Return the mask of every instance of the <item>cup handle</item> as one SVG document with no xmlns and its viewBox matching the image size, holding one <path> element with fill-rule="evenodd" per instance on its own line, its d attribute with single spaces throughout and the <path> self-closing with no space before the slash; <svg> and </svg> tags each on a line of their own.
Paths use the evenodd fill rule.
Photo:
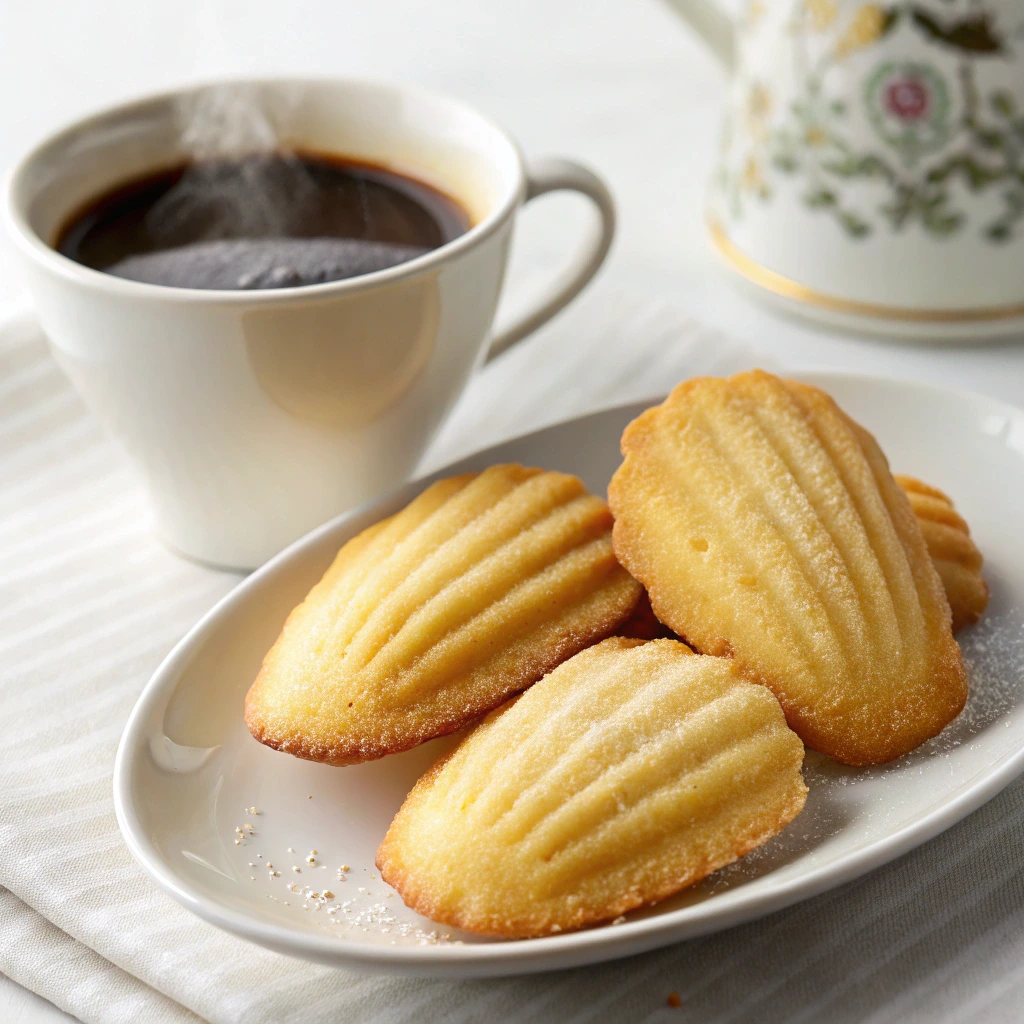
<svg viewBox="0 0 1024 1024">
<path fill-rule="evenodd" d="M 589 169 L 573 161 L 560 158 L 543 158 L 527 163 L 525 203 L 548 192 L 567 190 L 579 192 L 592 201 L 599 215 L 568 265 L 558 273 L 545 292 L 533 306 L 494 336 L 486 357 L 488 362 L 534 331 L 566 306 L 588 283 L 604 261 L 614 237 L 616 217 L 614 200 L 605 183 Z"/>
</svg>

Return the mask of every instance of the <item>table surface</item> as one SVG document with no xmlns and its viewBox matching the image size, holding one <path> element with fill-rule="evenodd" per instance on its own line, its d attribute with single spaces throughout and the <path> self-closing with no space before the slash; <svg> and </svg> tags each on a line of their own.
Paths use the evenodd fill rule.
<svg viewBox="0 0 1024 1024">
<path fill-rule="evenodd" d="M 587 4 L 528 0 L 507 4 L 452 0 L 399 0 L 377 5 L 344 0 L 296 0 L 286 8 L 269 0 L 182 0 L 170 5 L 107 0 L 101 9 L 86 0 L 10 0 L 0 6 L 0 81 L 5 126 L 0 136 L 0 168 L 5 169 L 41 134 L 92 109 L 143 92 L 224 75 L 268 74 L 369 75 L 411 79 L 461 96 L 503 123 L 531 154 L 563 153 L 586 161 L 608 179 L 619 203 L 621 227 L 612 257 L 595 288 L 621 286 L 635 293 L 670 299 L 700 318 L 793 367 L 867 371 L 934 380 L 1019 402 L 1024 383 L 1024 345 L 1004 344 L 972 348 L 895 345 L 832 333 L 770 313 L 734 291 L 707 246 L 701 218 L 706 184 L 713 163 L 725 80 L 713 59 L 658 0 L 591 0 Z M 586 213 L 574 198 L 543 199 L 522 216 L 506 301 L 511 308 L 539 287 L 567 250 Z M 17 1024 L 39 1024 L 72 1018 L 0 975 L 0 1019 Z M 7 245 L 0 252 L 0 311 L 27 301 Z"/>
</svg>

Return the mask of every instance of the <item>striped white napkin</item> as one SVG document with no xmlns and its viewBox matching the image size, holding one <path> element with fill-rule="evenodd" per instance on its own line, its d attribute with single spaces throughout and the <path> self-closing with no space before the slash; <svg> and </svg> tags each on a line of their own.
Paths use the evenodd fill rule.
<svg viewBox="0 0 1024 1024">
<path fill-rule="evenodd" d="M 542 976 L 466 982 L 396 979 L 321 967 L 280 956 L 218 931 L 193 917 L 150 884 L 121 843 L 112 808 L 111 771 L 120 730 L 146 680 L 174 643 L 239 577 L 180 561 L 150 538 L 144 499 L 116 446 L 102 435 L 54 365 L 29 318 L 0 327 L 0 970 L 87 1022 L 276 1022 L 549 1021 L 670 1021 L 1017 1019 L 1024 979 L 1024 785 L 1019 784 L 932 844 L 852 886 L 726 933 L 622 962 Z M 618 296 L 589 296 L 542 334 L 502 358 L 477 378 L 426 460 L 432 466 L 501 438 L 594 408 L 662 393 L 682 377 L 767 362 L 692 323 L 670 307 L 637 304 Z M 681 1011 L 665 1005 L 670 992 L 680 993 Z"/>
</svg>

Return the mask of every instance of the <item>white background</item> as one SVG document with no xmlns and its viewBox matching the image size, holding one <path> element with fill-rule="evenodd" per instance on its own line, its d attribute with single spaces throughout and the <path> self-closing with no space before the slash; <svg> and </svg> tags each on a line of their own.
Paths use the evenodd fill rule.
<svg viewBox="0 0 1024 1024">
<path fill-rule="evenodd" d="M 461 96 L 504 124 L 531 154 L 558 153 L 584 159 L 607 178 L 619 202 L 621 225 L 613 256 L 594 289 L 616 285 L 674 302 L 794 367 L 863 370 L 936 380 L 1020 402 L 1024 394 L 1024 345 L 934 348 L 890 345 L 826 332 L 769 314 L 732 291 L 705 242 L 702 217 L 705 184 L 713 164 L 725 81 L 714 60 L 658 0 L 288 0 L 0 0 L 0 168 L 6 169 L 36 139 L 66 121 L 111 102 L 181 83 L 224 75 L 268 74 L 369 75 L 411 79 Z M 571 198 L 541 200 L 523 219 L 508 299 L 511 306 L 544 280 L 574 238 L 584 212 Z M 0 1020 L 21 1023 L 70 1019 L 0 976 Z M 27 301 L 7 246 L 0 253 L 0 312 Z"/>
</svg>

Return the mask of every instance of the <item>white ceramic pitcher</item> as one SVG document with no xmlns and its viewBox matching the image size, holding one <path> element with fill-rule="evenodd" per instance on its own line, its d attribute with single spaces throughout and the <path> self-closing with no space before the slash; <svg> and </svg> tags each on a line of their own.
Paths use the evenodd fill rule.
<svg viewBox="0 0 1024 1024">
<path fill-rule="evenodd" d="M 785 307 L 844 326 L 926 339 L 975 339 L 1024 331 L 1024 8 L 1022 0 L 747 0 L 735 20 L 714 0 L 669 0 L 701 35 L 731 73 L 731 92 L 721 152 L 709 202 L 709 228 L 717 250 L 734 272 Z"/>
</svg>

